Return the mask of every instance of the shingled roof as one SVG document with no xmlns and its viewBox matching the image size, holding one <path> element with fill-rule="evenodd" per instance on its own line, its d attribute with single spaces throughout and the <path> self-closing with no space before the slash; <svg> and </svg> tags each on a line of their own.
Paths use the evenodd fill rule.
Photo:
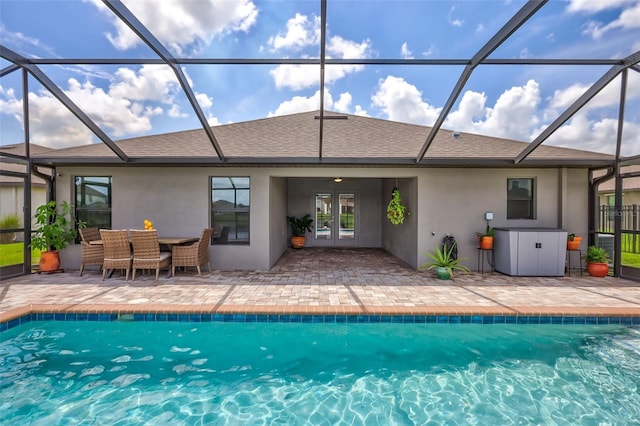
<svg viewBox="0 0 640 426">
<path fill-rule="evenodd" d="M 18 144 L 4 145 L 0 147 L 0 152 L 16 156 L 25 156 L 25 143 L 20 143 Z M 26 166 L 22 164 L 16 164 L 3 160 L 0 164 L 0 169 L 6 171 L 20 173 L 27 173 Z M 23 185 L 24 181 L 21 177 L 2 175 L 0 178 L 0 185 L 5 186 L 19 186 Z M 53 149 L 35 144 L 29 144 L 30 152 L 31 156 L 41 154 L 46 155 L 46 153 L 53 152 Z M 45 186 L 45 181 L 36 175 L 32 175 L 32 186 Z"/>
<path fill-rule="evenodd" d="M 245 165 L 270 163 L 277 164 L 364 164 L 452 166 L 513 166 L 515 157 L 529 145 L 525 142 L 445 130 L 439 131 L 422 161 L 416 164 L 416 158 L 431 128 L 422 126 L 354 115 L 325 112 L 322 141 L 320 146 L 318 132 L 320 124 L 317 111 L 307 112 L 211 127 L 228 164 Z M 127 154 L 130 162 L 124 163 L 105 145 L 101 143 L 57 150 L 33 156 L 36 163 L 56 165 L 81 163 L 86 164 L 217 164 L 221 163 L 204 130 L 198 129 L 116 141 L 118 146 Z M 602 166 L 613 163 L 614 156 L 598 153 L 542 145 L 517 166 Z"/>
<path fill-rule="evenodd" d="M 623 180 L 623 190 L 630 191 L 636 191 L 640 190 L 640 176 L 636 177 L 628 177 Z M 612 178 L 604 182 L 599 185 L 598 190 L 600 193 L 607 192 L 613 193 L 615 190 L 615 179 Z M 632 173 L 636 174 L 640 173 L 640 166 L 635 166 L 631 166 L 623 167 L 621 171 L 623 174 Z"/>
</svg>

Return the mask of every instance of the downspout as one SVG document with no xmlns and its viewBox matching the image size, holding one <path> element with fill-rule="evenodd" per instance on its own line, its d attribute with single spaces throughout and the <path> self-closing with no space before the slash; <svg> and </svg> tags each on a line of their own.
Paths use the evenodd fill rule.
<svg viewBox="0 0 640 426">
<path fill-rule="evenodd" d="M 32 174 L 44 180 L 46 184 L 47 190 L 47 202 L 55 199 L 55 180 L 53 176 L 40 172 L 35 165 L 31 164 L 30 169 Z"/>
</svg>

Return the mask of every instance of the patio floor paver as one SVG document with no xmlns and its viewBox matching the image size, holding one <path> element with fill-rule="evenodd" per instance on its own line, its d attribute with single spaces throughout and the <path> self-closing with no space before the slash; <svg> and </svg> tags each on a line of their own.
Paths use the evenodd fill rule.
<svg viewBox="0 0 640 426">
<path fill-rule="evenodd" d="M 457 275 L 453 281 L 436 280 L 430 271 L 416 271 L 397 258 L 380 249 L 323 249 L 308 248 L 301 250 L 287 250 L 270 271 L 216 271 L 197 276 L 194 271 L 181 271 L 173 278 L 163 275 L 156 283 L 154 274 L 138 275 L 135 281 L 126 281 L 118 273 L 104 281 L 97 269 L 89 270 L 80 278 L 78 271 L 55 274 L 33 274 L 0 282 L 0 322 L 33 312 L 185 312 L 342 314 L 543 315 L 640 316 L 640 283 L 611 277 L 593 278 L 588 276 L 542 277 L 511 277 L 496 273 Z"/>
</svg>

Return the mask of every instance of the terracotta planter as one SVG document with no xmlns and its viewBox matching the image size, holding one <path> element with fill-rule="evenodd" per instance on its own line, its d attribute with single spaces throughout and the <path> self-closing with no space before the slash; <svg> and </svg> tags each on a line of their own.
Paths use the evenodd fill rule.
<svg viewBox="0 0 640 426">
<path fill-rule="evenodd" d="M 297 249 L 303 248 L 305 244 L 305 237 L 303 236 L 292 236 L 290 242 L 291 240 L 291 244 L 292 248 Z"/>
<path fill-rule="evenodd" d="M 489 236 L 483 236 L 480 240 L 480 248 L 483 249 L 488 250 L 493 249 L 493 242 L 494 238 Z"/>
<path fill-rule="evenodd" d="M 578 250 L 581 243 L 581 237 L 575 236 L 573 240 L 572 241 L 568 240 L 567 241 L 567 250 Z"/>
<path fill-rule="evenodd" d="M 607 276 L 609 271 L 609 267 L 607 263 L 596 263 L 590 262 L 592 263 L 587 263 L 587 271 L 591 276 L 598 277 L 603 277 Z"/>
<path fill-rule="evenodd" d="M 59 252 L 57 250 L 41 252 L 39 266 L 41 272 L 54 272 L 60 270 L 60 263 Z"/>
</svg>

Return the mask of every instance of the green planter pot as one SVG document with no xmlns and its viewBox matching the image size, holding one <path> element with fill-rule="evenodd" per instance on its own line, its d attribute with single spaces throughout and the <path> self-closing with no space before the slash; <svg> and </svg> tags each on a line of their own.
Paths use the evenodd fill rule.
<svg viewBox="0 0 640 426">
<path fill-rule="evenodd" d="M 450 280 L 451 278 L 451 274 L 449 270 L 445 267 L 435 267 L 434 270 L 438 279 L 445 280 Z"/>
</svg>

